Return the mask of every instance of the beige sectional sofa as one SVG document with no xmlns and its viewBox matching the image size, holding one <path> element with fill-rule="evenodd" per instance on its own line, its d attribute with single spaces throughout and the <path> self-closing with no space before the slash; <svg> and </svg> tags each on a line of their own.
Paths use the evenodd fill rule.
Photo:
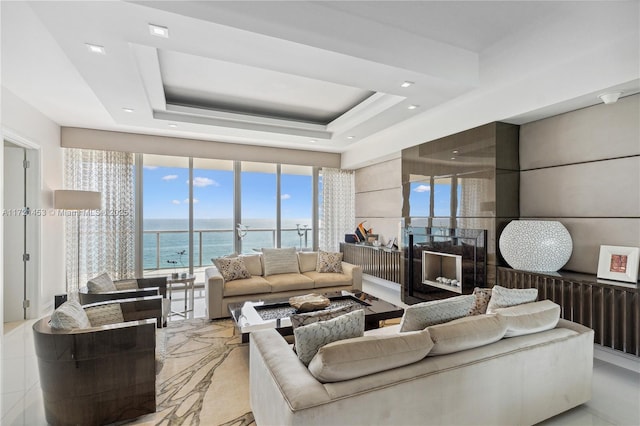
<svg viewBox="0 0 640 426">
<path fill-rule="evenodd" d="M 559 307 L 547 300 L 476 316 L 468 316 L 417 331 L 399 332 L 403 325 L 368 331 L 361 337 L 332 342 L 322 347 L 306 368 L 287 342 L 274 330 L 263 330 L 252 333 L 250 343 L 250 387 L 252 412 L 258 425 L 331 425 L 338 424 L 361 425 L 532 425 L 588 401 L 591 396 L 593 353 L 593 330 L 559 318 Z M 550 323 L 549 314 L 558 316 Z"/>
<path fill-rule="evenodd" d="M 214 267 L 205 269 L 205 286 L 206 314 L 209 319 L 225 318 L 230 316 L 228 309 L 228 304 L 248 301 L 271 300 L 312 293 L 325 293 L 345 290 L 349 291 L 362 289 L 362 267 L 340 261 L 342 272 L 318 272 L 318 252 L 299 252 L 287 249 L 271 249 L 266 252 L 240 256 L 251 276 L 243 279 L 226 280 L 218 269 Z M 290 260 L 284 264 L 275 262 L 282 259 L 282 254 Z"/>
</svg>

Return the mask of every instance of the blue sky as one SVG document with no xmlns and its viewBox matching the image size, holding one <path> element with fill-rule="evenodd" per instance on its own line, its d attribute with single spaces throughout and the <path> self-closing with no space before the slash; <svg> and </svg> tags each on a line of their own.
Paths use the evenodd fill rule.
<svg viewBox="0 0 640 426">
<path fill-rule="evenodd" d="M 430 194 L 431 189 L 428 183 L 418 182 L 411 183 L 410 204 L 410 216 L 418 217 L 429 216 Z M 450 216 L 451 184 L 435 184 L 433 189 L 434 191 L 434 216 L 441 216 L 446 217 Z M 460 194 L 460 188 L 458 188 L 458 197 Z"/>
<path fill-rule="evenodd" d="M 188 218 L 188 208 L 189 182 L 188 169 L 167 167 L 145 167 L 143 180 L 144 190 L 144 218 Z M 194 171 L 194 218 L 231 218 L 233 213 L 233 172 L 216 170 L 195 170 Z M 276 174 L 262 173 L 246 173 L 242 173 L 242 218 L 276 218 Z M 293 175 L 282 174 L 281 179 L 282 218 L 310 218 L 312 197 L 311 176 Z"/>
</svg>

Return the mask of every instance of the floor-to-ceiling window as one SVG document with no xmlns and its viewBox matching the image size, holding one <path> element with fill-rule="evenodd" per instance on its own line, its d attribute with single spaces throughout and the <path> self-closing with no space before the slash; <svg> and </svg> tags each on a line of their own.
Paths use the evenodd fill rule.
<svg viewBox="0 0 640 426">
<path fill-rule="evenodd" d="M 280 185 L 281 191 L 280 199 L 281 223 L 281 247 L 296 247 L 300 250 L 311 250 L 313 246 L 313 184 L 313 168 L 308 166 L 281 165 Z"/>
<path fill-rule="evenodd" d="M 277 247 L 277 214 L 278 204 L 277 195 L 278 191 L 277 178 L 277 164 L 250 162 L 242 161 L 241 166 L 241 226 L 245 228 L 242 232 L 241 253 L 250 253 L 265 247 Z"/>
<path fill-rule="evenodd" d="M 193 206 L 194 228 L 194 266 L 198 267 L 211 265 L 211 259 L 232 253 L 234 249 L 234 161 L 193 158 Z"/>
<path fill-rule="evenodd" d="M 150 155 L 143 155 L 143 195 L 142 199 L 143 213 L 143 268 L 146 273 L 150 271 L 163 270 L 170 272 L 186 272 L 189 268 L 190 249 L 189 244 L 189 159 L 185 157 Z"/>
</svg>

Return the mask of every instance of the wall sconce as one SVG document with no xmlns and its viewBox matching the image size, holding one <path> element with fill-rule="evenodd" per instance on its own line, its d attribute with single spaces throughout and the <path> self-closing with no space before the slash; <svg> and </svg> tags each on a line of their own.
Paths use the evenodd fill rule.
<svg viewBox="0 0 640 426">
<path fill-rule="evenodd" d="M 605 93 L 598 96 L 599 99 L 605 104 L 611 104 L 617 102 L 617 101 L 622 94 L 622 92 L 616 92 L 612 93 Z"/>
</svg>

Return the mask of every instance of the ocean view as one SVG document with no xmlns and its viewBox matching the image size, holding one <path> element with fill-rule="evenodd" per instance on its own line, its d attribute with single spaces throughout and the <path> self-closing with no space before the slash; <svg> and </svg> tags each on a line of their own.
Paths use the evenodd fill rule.
<svg viewBox="0 0 640 426">
<path fill-rule="evenodd" d="M 188 219 L 144 219 L 143 269 L 179 269 L 188 267 L 188 254 L 189 244 Z M 235 231 L 232 218 L 226 219 L 194 219 L 194 267 L 212 265 L 211 259 L 233 253 L 233 244 Z M 256 249 L 275 246 L 275 219 L 245 219 L 242 224 L 248 226 L 248 231 L 243 240 L 243 253 L 249 253 Z M 305 246 L 305 236 L 299 237 L 296 227 L 297 224 L 311 226 L 311 219 L 287 219 L 283 218 L 281 247 L 312 247 L 312 233 L 309 229 Z M 179 252 L 184 250 L 185 254 L 180 256 Z"/>
</svg>

